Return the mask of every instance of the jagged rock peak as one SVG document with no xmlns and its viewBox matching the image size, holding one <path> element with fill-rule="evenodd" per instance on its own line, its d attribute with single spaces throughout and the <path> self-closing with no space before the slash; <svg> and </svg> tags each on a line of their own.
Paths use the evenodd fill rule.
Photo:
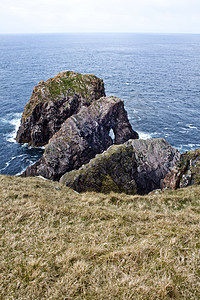
<svg viewBox="0 0 200 300">
<path fill-rule="evenodd" d="M 130 139 L 137 139 L 138 135 L 132 128 L 127 117 L 127 113 L 124 108 L 124 104 L 122 100 L 116 97 L 103 97 L 98 100 L 92 102 L 90 106 L 83 106 L 80 110 L 78 114 L 75 114 L 64 121 L 59 131 L 53 135 L 45 149 L 45 151 L 41 159 L 33 165 L 28 167 L 22 176 L 37 176 L 39 175 L 49 179 L 59 180 L 61 176 L 67 172 L 78 168 L 82 165 L 89 162 L 97 153 L 101 153 L 114 143 L 119 144 L 123 143 Z M 113 130 L 115 137 L 114 142 L 110 136 L 111 129 Z"/>
<path fill-rule="evenodd" d="M 79 192 L 93 191 L 98 192 L 103 192 L 107 193 L 112 191 L 117 192 L 123 192 L 129 194 L 144 194 L 156 189 L 160 188 L 161 181 L 174 166 L 179 159 L 180 153 L 163 139 L 150 139 L 148 140 L 132 140 L 120 145 L 114 145 L 108 148 L 108 150 L 98 155 L 87 164 L 76 170 L 66 173 L 60 180 L 61 183 Z"/>
<path fill-rule="evenodd" d="M 64 71 L 66 72 L 61 72 L 53 78 L 48 79 L 46 82 L 41 81 L 34 87 L 31 98 L 26 105 L 22 116 L 20 128 L 18 129 L 16 140 L 20 143 L 27 143 L 33 146 L 42 146 L 48 143 L 49 139 L 60 129 L 63 122 L 72 115 L 78 113 L 78 112 L 82 106 L 89 106 L 93 101 L 105 96 L 105 92 L 103 80 L 93 75 L 85 75 L 70 71 Z"/>
</svg>

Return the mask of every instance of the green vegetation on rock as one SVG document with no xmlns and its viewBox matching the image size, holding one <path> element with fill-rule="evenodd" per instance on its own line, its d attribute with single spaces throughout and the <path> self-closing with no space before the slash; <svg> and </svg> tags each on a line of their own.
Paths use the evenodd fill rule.
<svg viewBox="0 0 200 300">
<path fill-rule="evenodd" d="M 180 156 L 179 152 L 170 145 L 163 139 L 153 139 L 145 140 L 129 139 L 126 143 L 118 145 L 112 145 L 104 152 L 100 154 L 78 169 L 68 172 L 61 177 L 60 182 L 73 189 L 79 192 L 93 191 L 102 192 L 123 192 L 129 194 L 144 194 L 161 187 L 160 182 L 174 166 Z"/>
<path fill-rule="evenodd" d="M 117 193 L 120 193 L 120 190 L 118 186 L 115 182 L 110 175 L 106 175 L 102 180 L 101 185 L 101 192 L 104 193 L 111 193 L 109 192 L 113 191 Z"/>
<path fill-rule="evenodd" d="M 101 154 L 99 154 L 87 164 L 82 166 L 80 169 L 71 171 L 67 173 L 61 178 L 60 182 L 78 191 L 94 191 L 108 193 L 112 191 L 117 192 L 125 192 L 129 194 L 136 194 L 136 187 L 135 182 L 131 178 L 132 159 L 133 151 L 131 151 L 132 147 L 123 144 L 121 145 L 112 145 L 108 150 Z"/>
<path fill-rule="evenodd" d="M 77 94 L 83 98 L 86 104 L 90 104 L 91 96 L 92 89 L 97 83 L 100 79 L 93 75 L 85 75 L 81 74 L 71 71 L 67 71 L 65 72 L 61 72 L 56 76 L 47 80 L 46 82 L 40 81 L 37 86 L 33 90 L 33 92 L 31 97 L 25 108 L 23 115 L 25 119 L 30 115 L 37 104 L 46 102 L 47 101 L 57 101 L 65 97 L 69 97 Z M 103 81 L 101 81 L 101 82 L 103 86 Z"/>
</svg>

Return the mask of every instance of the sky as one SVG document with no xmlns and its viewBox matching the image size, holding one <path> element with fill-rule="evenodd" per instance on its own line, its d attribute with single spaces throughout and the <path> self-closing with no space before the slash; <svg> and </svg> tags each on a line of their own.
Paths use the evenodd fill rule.
<svg viewBox="0 0 200 300">
<path fill-rule="evenodd" d="M 109 32 L 168 33 L 200 33 L 200 0 L 0 0 L 0 33 L 36 33 L 91 32 Z"/>
</svg>

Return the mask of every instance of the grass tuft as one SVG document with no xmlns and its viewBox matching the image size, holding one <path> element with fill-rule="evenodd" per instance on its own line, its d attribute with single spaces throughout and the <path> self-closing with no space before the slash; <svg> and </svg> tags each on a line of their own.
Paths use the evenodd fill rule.
<svg viewBox="0 0 200 300">
<path fill-rule="evenodd" d="M 79 194 L 58 183 L 38 178 L 20 178 L 8 176 L 0 176 L 0 192 L 1 196 L 0 215 L 0 249 L 1 253 L 0 270 L 0 299 L 200 299 L 200 244 L 199 240 L 200 232 L 200 186 L 194 186 L 184 189 L 154 193 L 144 196 L 132 196 L 114 193 L 106 194 L 89 193 Z"/>
</svg>

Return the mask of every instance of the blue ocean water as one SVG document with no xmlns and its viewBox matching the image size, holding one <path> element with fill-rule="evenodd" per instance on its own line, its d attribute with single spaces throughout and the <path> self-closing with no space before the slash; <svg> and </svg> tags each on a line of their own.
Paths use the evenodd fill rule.
<svg viewBox="0 0 200 300">
<path fill-rule="evenodd" d="M 45 81 L 63 70 L 71 70 L 82 73 L 94 74 L 104 80 L 107 95 L 114 95 L 123 99 L 133 128 L 139 132 L 141 138 L 154 137 L 164 137 L 169 143 L 178 148 L 181 152 L 193 149 L 200 148 L 200 35 L 134 34 L 127 33 L 115 34 L 99 34 L 49 34 L 27 35 L 0 35 L 0 101 L 1 105 L 0 116 L 0 174 L 17 174 L 41 157 L 43 150 L 32 148 L 16 143 L 15 138 L 21 115 L 25 106 L 31 95 L 34 86 L 41 80 Z"/>
</svg>

